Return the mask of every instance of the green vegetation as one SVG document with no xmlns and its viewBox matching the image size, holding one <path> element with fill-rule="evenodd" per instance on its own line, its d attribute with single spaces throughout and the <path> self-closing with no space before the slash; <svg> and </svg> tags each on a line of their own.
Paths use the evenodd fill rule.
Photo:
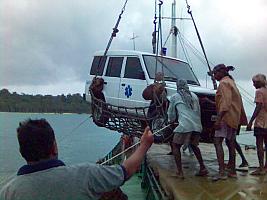
<svg viewBox="0 0 267 200">
<path fill-rule="evenodd" d="M 11 93 L 6 89 L 2 89 L 0 92 L 0 112 L 23 112 L 46 113 L 90 113 L 91 107 L 89 103 L 85 101 L 79 93 L 73 95 L 69 94 L 66 97 L 64 94 L 55 96 L 49 95 L 36 95 L 18 94 L 15 92 Z"/>
</svg>

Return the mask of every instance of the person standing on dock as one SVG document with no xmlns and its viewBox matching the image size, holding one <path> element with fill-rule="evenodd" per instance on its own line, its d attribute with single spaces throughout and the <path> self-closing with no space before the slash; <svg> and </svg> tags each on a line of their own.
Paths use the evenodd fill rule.
<svg viewBox="0 0 267 200">
<path fill-rule="evenodd" d="M 250 166 L 244 154 L 240 145 L 237 141 L 236 138 L 234 142 L 235 144 L 235 148 L 241 159 L 241 164 L 238 166 L 241 168 Z M 246 126 L 248 123 L 247 118 L 243 104 L 242 102 L 241 109 L 241 113 L 239 125 L 236 131 L 236 136 L 239 135 L 241 126 Z M 207 102 L 216 106 L 216 103 L 208 98 L 206 97 L 202 98 L 200 100 L 202 103 Z M 229 162 L 224 166 L 228 169 L 230 168 L 230 164 Z M 229 146 L 229 142 L 226 138 L 226 145 Z M 230 158 L 230 153 L 229 156 Z"/>
<path fill-rule="evenodd" d="M 266 173 L 267 169 L 267 148 L 266 150 L 267 142 L 267 99 L 266 76 L 263 74 L 258 74 L 252 77 L 253 84 L 256 89 L 255 98 L 256 107 L 251 118 L 247 127 L 247 130 L 250 131 L 252 126 L 253 121 L 255 120 L 254 127 L 254 135 L 256 138 L 256 142 L 257 152 L 259 163 L 259 168 L 250 174 L 253 175 L 263 175 Z M 264 163 L 264 150 L 266 154 L 265 166 Z"/>
<path fill-rule="evenodd" d="M 198 97 L 192 92 L 190 92 L 186 80 L 180 79 L 176 82 L 177 86 L 177 93 L 170 98 L 170 102 L 168 110 L 168 117 L 169 123 L 174 123 L 178 121 L 178 126 L 174 130 L 174 134 L 172 144 L 172 150 L 175 160 L 177 168 L 177 174 L 179 178 L 184 178 L 182 167 L 181 156 L 181 152 L 180 150 L 183 144 L 190 145 L 199 163 L 200 167 L 199 172 L 195 175 L 201 176 L 205 176 L 209 173 L 205 166 L 202 157 L 201 152 L 198 146 L 200 137 L 200 134 L 202 130 L 201 120 L 200 113 L 200 107 Z"/>
<path fill-rule="evenodd" d="M 82 200 L 95 199 L 99 199 L 103 193 L 108 192 L 119 187 L 133 175 L 140 165 L 147 151 L 153 143 L 153 136 L 148 126 L 145 130 L 142 136 L 140 145 L 132 155 L 120 165 L 114 165 L 110 166 L 94 164 L 83 164 L 70 166 L 66 166 L 62 161 L 58 159 L 58 152 L 57 145 L 53 129 L 45 119 L 35 120 L 30 119 L 21 123 L 17 129 L 17 135 L 21 154 L 28 164 L 23 166 L 18 170 L 17 175 L 4 186 L 0 192 L 0 200 L 41 200 L 54 199 L 58 200 L 77 199 Z"/>
<path fill-rule="evenodd" d="M 219 179 L 226 179 L 224 159 L 224 152 L 222 144 L 223 140 L 226 139 L 228 144 L 227 146 L 229 150 L 229 158 L 228 167 L 229 171 L 227 176 L 235 178 L 237 177 L 235 165 L 236 165 L 235 140 L 236 142 L 236 131 L 240 123 L 242 106 L 242 99 L 238 89 L 231 75 L 229 75 L 229 71 L 233 71 L 235 67 L 229 66 L 225 66 L 224 64 L 220 64 L 215 66 L 213 70 L 214 78 L 220 82 L 218 88 L 216 92 L 215 101 L 217 113 L 217 119 L 214 125 L 215 128 L 214 143 L 219 166 Z"/>
</svg>

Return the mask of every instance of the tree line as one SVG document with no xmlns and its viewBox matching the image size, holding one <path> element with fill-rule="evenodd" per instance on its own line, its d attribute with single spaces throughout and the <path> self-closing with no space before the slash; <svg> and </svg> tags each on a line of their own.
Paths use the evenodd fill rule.
<svg viewBox="0 0 267 200">
<path fill-rule="evenodd" d="M 49 95 L 39 95 L 18 94 L 15 92 L 11 93 L 6 89 L 2 89 L 0 92 L 0 112 L 23 112 L 46 113 L 91 113 L 91 108 L 90 103 L 86 102 L 83 98 L 79 93 L 71 95 L 72 94 L 65 95 L 63 94 L 55 96 Z"/>
</svg>

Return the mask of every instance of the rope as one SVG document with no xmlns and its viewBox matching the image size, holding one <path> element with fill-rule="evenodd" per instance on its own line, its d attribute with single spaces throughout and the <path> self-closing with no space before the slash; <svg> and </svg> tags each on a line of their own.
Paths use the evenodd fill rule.
<svg viewBox="0 0 267 200">
<path fill-rule="evenodd" d="M 99 64 L 97 69 L 96 76 L 98 75 L 100 66 L 101 66 L 102 62 L 103 59 L 101 58 L 106 58 L 105 57 L 109 49 L 113 39 L 119 31 L 118 28 L 121 18 L 121 17 L 125 10 L 128 0 L 126 0 L 123 7 L 122 8 L 121 13 L 120 13 L 117 21 L 114 28 L 113 27 L 113 31 L 111 35 L 108 43 L 104 53 L 103 57 L 101 57 L 100 60 Z"/>
<path fill-rule="evenodd" d="M 168 41 L 170 36 L 172 33 L 172 29 L 171 29 L 163 45 L 164 47 L 166 45 L 167 41 Z"/>
<path fill-rule="evenodd" d="M 203 57 L 199 50 L 188 40 L 186 38 L 178 29 L 179 36 L 181 36 L 181 40 L 183 40 L 184 44 L 191 49 L 192 53 L 199 59 L 201 63 L 205 65 L 205 59 L 203 59 Z M 254 103 L 254 97 L 238 84 L 236 83 L 237 86 L 240 91 L 240 93 L 244 96 L 242 96 L 247 103 L 251 106 L 253 107 L 255 106 Z M 214 67 L 215 64 L 211 62 L 210 62 Z"/>
<path fill-rule="evenodd" d="M 178 30 L 179 36 L 181 36 L 181 38 L 186 46 L 187 46 L 191 49 L 193 54 L 200 60 L 202 64 L 205 64 L 205 58 L 204 60 L 203 56 L 199 50 L 179 31 L 179 28 Z M 238 84 L 236 82 L 236 84 L 240 90 L 241 90 L 245 93 L 244 96 L 248 97 L 248 99 L 254 106 L 254 97 Z M 215 66 L 215 65 L 212 61 L 211 63 L 210 61 L 211 65 Z"/>
<path fill-rule="evenodd" d="M 153 23 L 154 25 L 154 30 L 152 34 L 152 43 L 153 53 L 156 54 L 156 31 L 157 33 L 156 27 L 157 21 L 156 23 L 157 17 L 157 8 L 156 10 L 157 4 L 157 0 L 155 0 L 154 17 Z"/>
<path fill-rule="evenodd" d="M 92 118 L 90 117 L 92 116 L 88 117 L 75 127 L 68 133 L 62 138 L 59 140 L 59 143 L 66 139 L 70 134 L 71 134 L 83 124 L 90 118 Z"/>
<path fill-rule="evenodd" d="M 141 143 L 141 141 L 140 141 L 136 143 L 124 150 L 114 156 L 107 160 L 101 163 L 101 165 L 103 165 L 107 163 L 121 155 L 128 151 L 134 147 Z M 173 124 L 167 124 L 169 125 L 165 126 L 157 131 L 151 134 L 154 135 L 163 130 L 172 125 Z"/>
<path fill-rule="evenodd" d="M 157 73 L 158 62 L 159 46 L 159 40 L 161 37 L 161 50 L 162 48 L 162 36 L 161 21 L 161 6 L 163 5 L 163 1 L 161 0 L 159 0 L 160 4 L 159 2 L 159 18 L 158 18 L 159 20 L 158 25 L 159 23 L 158 27 L 157 36 L 157 43 L 156 47 L 157 45 L 156 52 L 156 59 L 157 57 L 156 61 L 155 74 Z M 163 71 L 163 65 L 162 67 L 162 73 Z"/>
<path fill-rule="evenodd" d="M 199 50 L 188 40 L 186 38 L 178 29 L 179 36 L 181 36 L 181 38 L 186 46 L 187 46 L 191 49 L 193 54 L 200 60 L 201 63 L 205 65 L 206 63 L 205 58 L 203 58 L 203 56 Z M 214 65 L 211 61 L 210 63 L 214 66 Z"/>
<path fill-rule="evenodd" d="M 240 86 L 241 85 L 236 84 L 239 88 L 240 89 L 245 93 L 246 93 L 247 97 L 252 99 L 249 100 L 253 103 L 254 103 L 254 97 L 244 89 Z"/>
<path fill-rule="evenodd" d="M 187 11 L 190 15 L 192 19 L 194 25 L 198 38 L 199 41 L 203 52 L 205 58 L 207 63 L 208 67 L 210 73 L 209 73 L 211 77 L 213 83 L 214 89 L 217 89 L 217 85 L 214 77 L 211 72 L 211 67 L 210 67 L 208 59 L 205 51 L 204 46 L 203 44 L 198 30 L 194 19 L 192 13 L 192 11 L 190 9 L 190 5 L 189 5 L 187 0 L 185 0 L 186 2 L 188 11 Z"/>
<path fill-rule="evenodd" d="M 188 53 L 184 45 L 185 45 L 182 41 L 182 37 L 181 37 L 179 29 L 178 30 L 178 35 L 180 43 L 181 46 L 184 53 L 186 59 L 190 66 L 193 67 L 193 65 L 190 59 L 189 58 Z"/>
</svg>

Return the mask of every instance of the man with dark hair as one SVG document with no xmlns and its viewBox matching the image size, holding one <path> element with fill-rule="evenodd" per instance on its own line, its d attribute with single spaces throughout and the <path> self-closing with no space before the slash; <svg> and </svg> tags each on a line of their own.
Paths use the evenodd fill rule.
<svg viewBox="0 0 267 200">
<path fill-rule="evenodd" d="M 235 150 L 236 132 L 240 123 L 242 107 L 242 99 L 238 89 L 232 77 L 229 73 L 229 71 L 233 71 L 234 67 L 230 66 L 226 66 L 223 64 L 218 64 L 213 69 L 214 78 L 219 82 L 219 86 L 216 92 L 215 101 L 218 116 L 216 121 L 214 125 L 215 129 L 214 142 L 218 162 L 219 166 L 219 176 L 213 179 L 226 179 L 227 177 L 225 173 L 224 154 L 222 143 L 225 138 L 227 141 L 227 146 L 229 150 L 229 158 L 228 167 L 229 171 L 227 175 L 228 177 L 237 178 L 236 169 L 235 167 L 236 163 L 236 154 Z"/>
<path fill-rule="evenodd" d="M 20 152 L 23 158 L 28 162 L 34 162 L 39 161 L 43 159 L 47 159 L 51 154 L 56 158 L 57 158 L 57 149 L 53 148 L 53 146 L 56 146 L 56 142 L 54 132 L 52 128 L 48 122 L 44 119 L 39 119 L 41 120 L 30 120 L 20 123 L 18 128 L 17 129 L 17 136 L 20 148 Z"/>
<path fill-rule="evenodd" d="M 45 119 L 35 120 L 29 120 L 22 122 L 17 130 L 17 134 L 20 147 L 21 154 L 27 163 L 18 170 L 17 176 L 8 182 L 2 189 L 0 193 L 0 200 L 27 200 L 54 199 L 58 200 L 63 199 L 75 199 L 79 200 L 88 199 L 99 199 L 102 193 L 110 191 L 122 185 L 139 167 L 147 151 L 153 143 L 153 136 L 148 127 L 145 130 L 141 139 L 140 145 L 132 155 L 120 165 L 107 166 L 94 164 L 83 164 L 70 166 L 66 166 L 62 161 L 58 160 L 58 152 L 57 145 L 53 129 Z"/>
</svg>

